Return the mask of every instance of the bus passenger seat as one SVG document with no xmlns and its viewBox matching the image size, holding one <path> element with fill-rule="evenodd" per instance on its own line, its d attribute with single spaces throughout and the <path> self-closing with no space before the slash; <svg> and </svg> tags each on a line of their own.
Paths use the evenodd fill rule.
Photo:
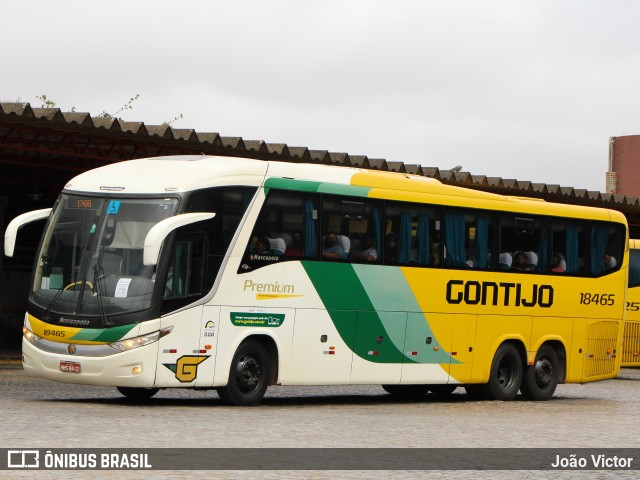
<svg viewBox="0 0 640 480">
<path fill-rule="evenodd" d="M 348 237 L 344 235 L 337 235 L 337 243 L 344 249 L 345 253 L 349 254 L 350 250 L 351 243 L 349 237 Z"/>
<path fill-rule="evenodd" d="M 525 252 L 525 254 L 527 258 L 527 264 L 532 268 L 530 269 L 535 270 L 537 266 L 538 262 L 538 256 L 535 252 L 531 251 L 528 251 L 530 252 Z"/>
<path fill-rule="evenodd" d="M 275 255 L 284 255 L 285 249 L 286 251 L 286 244 L 284 240 L 285 239 L 279 238 L 269 238 L 270 248 Z"/>
<path fill-rule="evenodd" d="M 280 235 L 284 241 L 286 246 L 286 247 L 290 247 L 293 245 L 293 241 L 292 237 L 289 233 L 285 232 Z"/>
<path fill-rule="evenodd" d="M 499 270 L 506 271 L 507 271 L 511 268 L 512 262 L 512 258 L 511 254 L 507 252 L 504 252 L 499 254 Z"/>
</svg>

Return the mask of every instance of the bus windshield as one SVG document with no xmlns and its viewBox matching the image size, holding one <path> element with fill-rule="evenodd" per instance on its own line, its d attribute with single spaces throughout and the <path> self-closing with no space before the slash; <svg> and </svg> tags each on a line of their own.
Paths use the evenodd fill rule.
<svg viewBox="0 0 640 480">
<path fill-rule="evenodd" d="M 103 198 L 62 194 L 53 213 L 44 235 L 35 271 L 31 300 L 46 311 L 62 315 L 79 315 L 104 318 L 114 315 L 151 308 L 155 277 L 153 267 L 145 267 L 142 262 L 144 241 L 149 230 L 160 221 L 174 214 L 177 206 L 177 198 L 118 198 Z"/>
</svg>

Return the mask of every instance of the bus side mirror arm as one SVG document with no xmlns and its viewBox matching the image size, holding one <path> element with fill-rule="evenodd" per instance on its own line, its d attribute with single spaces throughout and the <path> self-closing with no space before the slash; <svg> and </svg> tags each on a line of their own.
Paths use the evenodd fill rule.
<svg viewBox="0 0 640 480">
<path fill-rule="evenodd" d="M 147 266 L 156 265 L 162 244 L 164 240 L 173 230 L 186 225 L 213 218 L 217 214 L 213 213 L 196 212 L 198 213 L 189 213 L 173 216 L 165 219 L 153 226 L 146 235 L 144 243 L 143 264 Z"/>
<path fill-rule="evenodd" d="M 12 220 L 7 227 L 4 236 L 4 252 L 7 257 L 12 257 L 14 253 L 18 230 L 25 225 L 34 221 L 45 219 L 49 217 L 52 210 L 52 208 L 42 209 L 28 212 L 20 215 Z"/>
</svg>

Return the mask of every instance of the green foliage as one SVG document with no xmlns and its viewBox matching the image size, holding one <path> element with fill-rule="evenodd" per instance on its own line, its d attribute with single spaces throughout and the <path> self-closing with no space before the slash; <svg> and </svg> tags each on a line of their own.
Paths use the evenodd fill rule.
<svg viewBox="0 0 640 480">
<path fill-rule="evenodd" d="M 110 113 L 106 111 L 102 111 L 98 116 L 98 118 L 107 118 L 112 119 L 117 117 L 117 115 L 124 111 L 133 109 L 133 103 L 140 98 L 140 94 L 136 94 L 135 96 L 131 98 L 118 110 L 113 113 Z M 47 97 L 44 93 L 43 95 L 36 95 L 36 98 L 42 102 L 41 108 L 56 108 L 56 102 Z M 169 121 L 163 123 L 162 125 L 169 126 L 176 121 L 183 118 L 183 114 L 179 114 Z M 76 112 L 76 108 L 77 107 L 73 106 L 70 111 L 72 112 Z"/>
<path fill-rule="evenodd" d="M 122 107 L 118 110 L 115 113 L 111 114 L 105 111 L 101 112 L 98 116 L 98 117 L 105 118 L 116 118 L 117 115 L 122 112 L 128 110 L 132 110 L 133 108 L 133 102 L 134 102 L 139 98 L 140 94 L 136 94 L 134 97 L 130 98 L 128 102 Z"/>
<path fill-rule="evenodd" d="M 48 98 L 45 94 L 39 96 L 37 95 L 36 94 L 36 98 L 40 100 L 42 103 L 41 108 L 54 108 L 56 107 L 56 103 Z"/>
<path fill-rule="evenodd" d="M 180 115 L 175 116 L 172 120 L 164 122 L 163 123 L 162 125 L 167 126 L 169 126 L 176 121 L 181 119 L 183 118 L 183 114 L 178 114 Z"/>
</svg>

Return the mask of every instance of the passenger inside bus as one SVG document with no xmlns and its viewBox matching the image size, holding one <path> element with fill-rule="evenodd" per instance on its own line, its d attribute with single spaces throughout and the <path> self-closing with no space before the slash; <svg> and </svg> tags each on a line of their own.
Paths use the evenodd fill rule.
<svg viewBox="0 0 640 480">
<path fill-rule="evenodd" d="M 604 267 L 605 269 L 606 270 L 614 268 L 617 266 L 617 260 L 609 253 L 605 253 L 603 256 Z"/>
<path fill-rule="evenodd" d="M 566 262 L 562 253 L 555 253 L 552 258 L 551 265 L 551 271 L 557 273 L 564 273 L 566 270 Z"/>
<path fill-rule="evenodd" d="M 393 231 L 387 234 L 385 242 L 385 263 L 395 263 L 397 256 L 398 247 L 397 236 Z"/>
<path fill-rule="evenodd" d="M 352 258 L 356 260 L 371 262 L 375 262 L 377 259 L 377 251 L 374 245 L 373 239 L 367 235 L 361 235 L 359 249 L 353 253 Z"/>
<path fill-rule="evenodd" d="M 286 248 L 285 255 L 290 256 L 299 257 L 303 255 L 303 242 L 302 235 L 301 231 L 297 230 L 293 232 L 292 237 L 292 244 Z"/>
<path fill-rule="evenodd" d="M 330 260 L 342 260 L 347 258 L 348 252 L 338 241 L 338 234 L 334 232 L 330 232 L 325 235 L 324 242 L 322 253 L 322 258 Z"/>
<path fill-rule="evenodd" d="M 258 255 L 282 255 L 282 251 L 272 249 L 272 245 L 271 239 L 265 236 L 259 236 L 255 237 L 251 245 L 251 253 Z"/>
<path fill-rule="evenodd" d="M 522 251 L 518 251 L 515 255 L 511 269 L 513 271 L 531 271 L 531 267 L 528 262 L 526 254 Z"/>
</svg>

